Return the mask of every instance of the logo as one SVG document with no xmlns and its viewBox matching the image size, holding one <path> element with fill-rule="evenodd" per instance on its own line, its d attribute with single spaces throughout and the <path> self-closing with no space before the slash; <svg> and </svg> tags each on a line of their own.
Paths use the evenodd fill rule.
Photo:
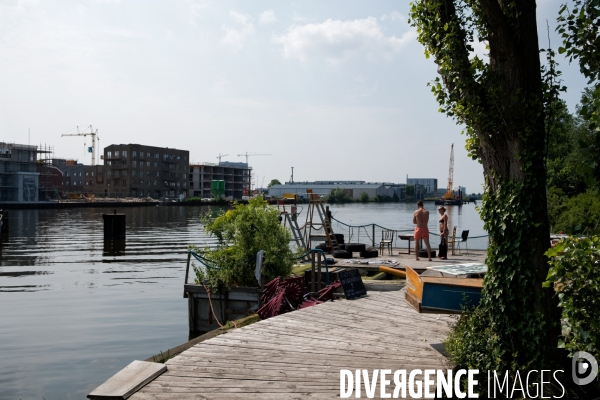
<svg viewBox="0 0 600 400">
<path fill-rule="evenodd" d="M 574 383 L 581 386 L 586 385 L 592 382 L 596 377 L 598 373 L 598 362 L 592 355 L 588 353 L 583 351 L 575 352 L 572 359 L 572 376 Z"/>
</svg>

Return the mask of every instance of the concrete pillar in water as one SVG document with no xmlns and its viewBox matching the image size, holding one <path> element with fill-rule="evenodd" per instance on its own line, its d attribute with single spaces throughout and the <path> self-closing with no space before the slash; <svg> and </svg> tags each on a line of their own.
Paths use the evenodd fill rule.
<svg viewBox="0 0 600 400">
<path fill-rule="evenodd" d="M 103 214 L 104 226 L 104 237 L 114 239 L 126 239 L 126 214 L 117 214 L 116 209 L 115 209 L 113 214 Z"/>
</svg>

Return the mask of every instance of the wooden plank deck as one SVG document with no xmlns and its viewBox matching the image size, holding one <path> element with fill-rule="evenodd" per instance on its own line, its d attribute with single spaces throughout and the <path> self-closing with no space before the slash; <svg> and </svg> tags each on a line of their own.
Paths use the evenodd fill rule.
<svg viewBox="0 0 600 400">
<path fill-rule="evenodd" d="M 437 314 L 418 314 L 405 303 L 403 290 L 394 292 L 370 292 L 367 297 L 349 301 L 344 300 L 326 303 L 261 321 L 195 345 L 166 363 L 168 370 L 132 396 L 130 400 L 201 399 L 323 399 L 340 398 L 340 370 L 375 369 L 443 369 L 448 367 L 445 357 L 430 345 L 442 343 L 446 335 L 451 317 Z M 388 394 L 394 390 L 393 378 L 388 389 Z M 379 396 L 379 384 L 375 393 Z M 362 397 L 366 398 L 363 386 Z"/>
</svg>

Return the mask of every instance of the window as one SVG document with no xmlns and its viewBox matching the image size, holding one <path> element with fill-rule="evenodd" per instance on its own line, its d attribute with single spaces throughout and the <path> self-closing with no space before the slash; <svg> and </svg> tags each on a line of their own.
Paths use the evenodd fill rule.
<svg viewBox="0 0 600 400">
<path fill-rule="evenodd" d="M 160 172 L 158 171 L 156 171 L 156 176 L 159 177 L 160 176 Z"/>
<path fill-rule="evenodd" d="M 112 170 L 108 169 L 107 170 L 107 176 L 111 176 L 111 174 Z"/>
<path fill-rule="evenodd" d="M 188 175 L 184 173 L 183 175 L 183 179 L 186 180 L 187 176 Z"/>
<path fill-rule="evenodd" d="M 119 151 L 115 151 L 115 153 L 114 151 L 115 157 L 119 157 Z"/>
<path fill-rule="evenodd" d="M 190 182 L 189 184 L 191 189 L 192 188 L 194 187 L 193 182 Z"/>
<path fill-rule="evenodd" d="M 119 186 L 119 181 L 120 180 L 117 179 L 113 180 L 113 186 Z"/>
<path fill-rule="evenodd" d="M 92 170 L 91 174 L 92 178 L 94 176 L 94 172 Z"/>
<path fill-rule="evenodd" d="M 150 167 L 151 163 L 150 161 L 147 161 L 146 164 L 147 167 Z"/>
<path fill-rule="evenodd" d="M 158 183 L 155 179 L 154 184 L 154 186 L 157 186 Z"/>
<path fill-rule="evenodd" d="M 175 159 L 180 160 L 181 158 L 181 156 L 177 156 L 177 158 Z"/>
<path fill-rule="evenodd" d="M 150 186 L 151 182 L 150 184 L 150 181 L 146 181 L 146 185 L 149 186 Z"/>
<path fill-rule="evenodd" d="M 149 176 L 151 175 L 151 172 L 150 171 L 146 171 L 146 175 Z"/>
<path fill-rule="evenodd" d="M 112 156 L 112 151 L 107 151 L 107 158 L 111 158 Z"/>
<path fill-rule="evenodd" d="M 132 167 L 135 168 L 137 167 L 137 161 L 133 160 L 132 163 Z"/>
<path fill-rule="evenodd" d="M 160 157 L 159 153 L 155 153 L 155 154 L 154 158 L 158 158 L 156 159 L 160 158 Z"/>
<path fill-rule="evenodd" d="M 127 151 L 125 150 L 123 151 L 122 152 L 122 156 L 125 158 L 127 158 Z"/>
<path fill-rule="evenodd" d="M 193 168 L 190 168 L 189 172 L 191 173 L 189 174 L 193 174 L 194 170 L 193 172 Z"/>
<path fill-rule="evenodd" d="M 142 190 L 140 190 L 140 197 L 143 197 L 144 195 L 144 191 Z"/>
<path fill-rule="evenodd" d="M 114 176 L 117 177 L 119 177 L 119 170 L 115 170 L 114 172 Z"/>
<path fill-rule="evenodd" d="M 122 186 L 127 186 L 127 181 L 126 180 L 122 180 Z"/>
<path fill-rule="evenodd" d="M 154 167 L 157 168 L 158 168 L 158 163 L 156 162 L 154 162 Z"/>
<path fill-rule="evenodd" d="M 143 171 L 139 171 L 139 177 L 143 178 L 144 174 L 144 172 Z"/>
<path fill-rule="evenodd" d="M 149 159 L 151 156 L 151 155 L 148 151 L 147 156 Z"/>
<path fill-rule="evenodd" d="M 137 151 L 132 151 L 132 158 L 138 157 L 137 156 Z"/>
<path fill-rule="evenodd" d="M 137 176 L 137 172 L 136 170 L 132 170 L 131 176 L 133 177 L 131 178 L 135 178 Z"/>
<path fill-rule="evenodd" d="M 89 173 L 87 172 L 86 171 L 85 176 L 89 176 Z"/>
<path fill-rule="evenodd" d="M 113 163 L 109 160 L 107 160 L 106 163 L 107 166 L 111 166 L 112 164 Z"/>
</svg>

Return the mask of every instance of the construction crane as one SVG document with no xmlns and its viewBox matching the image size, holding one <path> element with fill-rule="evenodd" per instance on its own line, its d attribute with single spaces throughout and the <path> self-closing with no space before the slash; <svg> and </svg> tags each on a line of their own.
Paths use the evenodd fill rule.
<svg viewBox="0 0 600 400">
<path fill-rule="evenodd" d="M 219 165 L 221 162 L 221 158 L 229 155 L 227 154 L 223 154 L 219 153 L 219 155 L 217 157 L 219 161 Z"/>
<path fill-rule="evenodd" d="M 249 153 L 247 152 L 243 154 L 238 154 L 238 156 L 245 156 L 246 158 L 246 164 L 248 164 L 248 157 L 251 156 L 269 156 L 273 154 L 267 154 Z"/>
<path fill-rule="evenodd" d="M 454 199 L 453 188 L 453 171 L 454 163 L 453 148 L 454 144 L 452 144 L 451 149 L 449 168 L 449 173 L 447 190 L 445 194 L 441 197 L 445 200 L 452 200 Z"/>
<path fill-rule="evenodd" d="M 88 148 L 88 152 L 92 154 L 91 161 L 91 165 L 95 167 L 96 155 L 96 140 L 100 141 L 97 128 L 94 132 L 92 125 L 89 126 L 90 132 L 81 132 L 79 131 L 79 127 L 77 125 L 77 132 L 79 133 L 73 134 L 62 134 L 61 137 L 68 136 L 81 136 L 85 137 L 89 135 L 92 139 L 92 146 Z"/>
</svg>

